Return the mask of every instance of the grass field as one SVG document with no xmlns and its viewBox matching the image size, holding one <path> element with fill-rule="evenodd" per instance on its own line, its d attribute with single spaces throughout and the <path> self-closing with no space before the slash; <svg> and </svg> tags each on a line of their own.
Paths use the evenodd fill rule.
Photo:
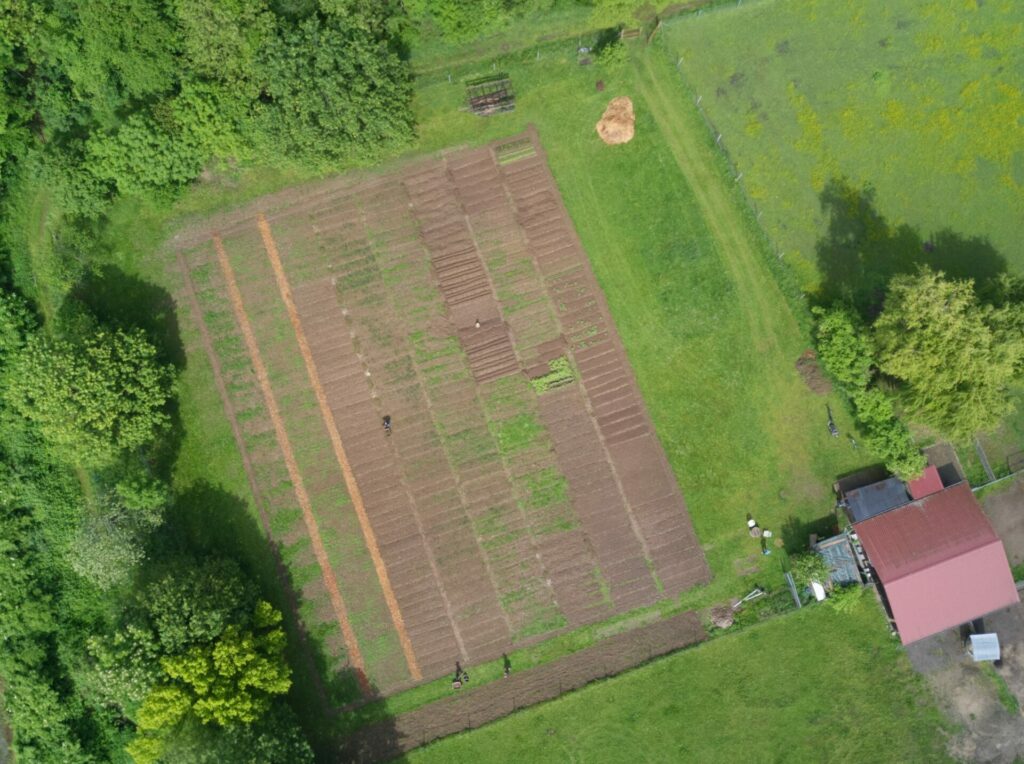
<svg viewBox="0 0 1024 764">
<path fill-rule="evenodd" d="M 1014 0 L 956 4 L 933 0 L 899 0 L 895 2 L 823 3 L 812 0 L 770 0 L 719 6 L 716 10 L 671 21 L 663 38 L 717 130 L 742 176 L 748 193 L 763 214 L 761 223 L 809 291 L 837 292 L 839 279 L 849 274 L 850 239 L 890 260 L 883 268 L 925 256 L 959 274 L 985 276 L 1004 267 L 1024 272 L 1024 251 L 1018 246 L 1024 217 L 1024 95 L 1019 74 L 1024 67 L 1024 7 Z M 935 244 L 932 253 L 921 252 L 924 240 Z"/>
<path fill-rule="evenodd" d="M 914 673 L 901 647 L 887 635 L 875 601 L 865 596 L 853 612 L 842 614 L 823 606 L 810 608 L 659 660 L 633 672 L 598 683 L 544 705 L 524 711 L 485 728 L 442 740 L 407 756 L 412 764 L 435 762 L 574 761 L 814 762 L 829 761 L 922 762 L 945 761 L 940 715 L 928 701 L 922 679 Z"/>
</svg>

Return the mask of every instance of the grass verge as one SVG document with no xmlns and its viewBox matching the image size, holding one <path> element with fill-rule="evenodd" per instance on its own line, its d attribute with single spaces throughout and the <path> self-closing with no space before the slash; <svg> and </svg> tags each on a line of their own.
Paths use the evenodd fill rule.
<svg viewBox="0 0 1024 764">
<path fill-rule="evenodd" d="M 812 607 L 697 646 L 507 718 L 479 730 L 448 738 L 411 753 L 408 762 L 588 761 L 813 762 L 826 761 L 944 761 L 941 718 L 901 648 L 888 636 L 873 598 L 865 598 L 851 613 L 841 614 L 826 606 Z"/>
</svg>

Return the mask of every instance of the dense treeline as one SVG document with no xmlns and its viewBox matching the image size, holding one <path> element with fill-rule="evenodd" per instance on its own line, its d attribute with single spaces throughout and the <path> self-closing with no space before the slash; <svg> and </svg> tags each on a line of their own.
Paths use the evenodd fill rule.
<svg viewBox="0 0 1024 764">
<path fill-rule="evenodd" d="M 157 338 L 134 326 L 146 317 L 106 324 L 86 306 L 91 259 L 111 201 L 120 194 L 164 195 L 191 181 L 217 160 L 315 168 L 373 162 L 412 139 L 411 76 L 401 54 L 405 15 L 399 0 L 9 0 L 0 7 L 0 184 L 5 273 L 26 259 L 30 236 L 16 208 L 22 187 L 45 188 L 59 214 L 46 231 L 54 252 L 16 280 L 36 304 L 25 299 L 0 275 L 0 650 L 0 687 L 19 762 L 304 762 L 313 757 L 285 697 L 292 683 L 280 615 L 239 565 L 222 552 L 197 551 L 175 526 L 175 495 L 169 483 L 175 450 L 174 370 Z"/>
<path fill-rule="evenodd" d="M 174 372 L 143 332 L 104 327 L 70 296 L 58 321 L 43 327 L 22 298 L 5 289 L 0 295 L 0 613 L 0 665 L 4 705 L 14 731 L 14 748 L 20 762 L 175 761 L 309 761 L 312 755 L 283 696 L 291 686 L 280 613 L 267 603 L 236 563 L 223 557 L 195 556 L 164 523 L 174 498 L 158 455 L 171 427 L 166 408 L 172 396 Z"/>
<path fill-rule="evenodd" d="M 370 161 L 412 137 L 411 80 L 398 51 L 402 16 L 399 0 L 332 0 L 274 3 L 252 0 L 8 0 L 0 18 L 0 58 L 4 71 L 0 147 L 6 162 L 26 163 L 61 192 L 64 209 L 71 215 L 97 216 L 111 195 L 167 188 L 191 181 L 212 158 L 306 163 Z"/>
</svg>

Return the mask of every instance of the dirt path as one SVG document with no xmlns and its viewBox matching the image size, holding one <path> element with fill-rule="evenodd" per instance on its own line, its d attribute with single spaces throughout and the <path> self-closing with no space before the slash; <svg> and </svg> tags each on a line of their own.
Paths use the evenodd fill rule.
<svg viewBox="0 0 1024 764">
<path fill-rule="evenodd" d="M 358 484 L 348 460 L 333 414 L 330 408 L 303 328 L 301 323 L 270 227 L 264 215 L 260 213 L 257 222 L 266 252 L 271 264 L 280 295 L 284 303 L 324 422 L 327 429 L 338 464 L 341 470 L 371 557 L 412 678 L 417 681 L 423 678 L 413 648 L 381 554 L 375 533 L 369 521 Z"/>
<path fill-rule="evenodd" d="M 343 600 L 321 539 L 310 501 L 287 433 L 269 382 L 269 377 L 247 316 L 232 268 L 220 237 L 214 235 L 213 240 L 218 260 L 227 285 L 230 303 L 242 333 L 275 433 L 278 445 L 283 456 L 313 549 L 316 558 L 347 648 L 348 658 L 357 675 L 363 695 L 369 695 L 372 690 L 365 672 L 363 658 Z"/>
<path fill-rule="evenodd" d="M 360 731 L 347 741 L 341 759 L 346 761 L 367 762 L 388 761 L 439 738 L 485 725 L 519 710 L 549 700 L 598 680 L 611 677 L 662 656 L 704 640 L 706 634 L 696 614 L 688 611 L 643 627 L 609 637 L 594 645 L 549 663 L 523 671 L 478 687 L 469 687 L 447 698 Z"/>
</svg>

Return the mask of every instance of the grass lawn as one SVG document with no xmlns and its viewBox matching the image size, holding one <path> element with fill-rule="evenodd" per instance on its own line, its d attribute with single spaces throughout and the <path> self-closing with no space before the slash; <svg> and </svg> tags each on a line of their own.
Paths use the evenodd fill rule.
<svg viewBox="0 0 1024 764">
<path fill-rule="evenodd" d="M 407 760 L 413 764 L 436 762 L 574 761 L 813 762 L 830 761 L 917 762 L 945 760 L 941 717 L 929 700 L 926 685 L 914 672 L 898 642 L 888 636 L 875 601 L 865 596 L 851 613 L 838 613 L 826 606 L 816 606 L 666 657 L 635 671 L 593 685 L 546 704 L 516 714 L 480 730 L 451 737 L 412 753 Z"/>
<path fill-rule="evenodd" d="M 1024 94 L 1019 73 L 1024 69 L 1024 6 L 1015 0 L 951 3 L 940 0 L 872 0 L 854 3 L 777 0 L 721 5 L 715 10 L 670 21 L 662 37 L 718 130 L 762 216 L 762 223 L 808 291 L 833 292 L 844 274 L 850 236 L 894 259 L 928 260 L 961 275 L 988 275 L 1004 267 L 1024 272 L 1024 252 L 1019 245 L 1024 209 Z M 875 225 L 874 213 L 894 228 L 906 225 L 909 229 L 888 232 Z M 829 214 L 841 220 L 840 230 L 829 230 Z M 923 240 L 935 244 L 930 253 L 920 250 Z M 845 178 L 846 190 L 833 183 Z M 869 186 L 868 196 L 856 194 Z"/>
</svg>

